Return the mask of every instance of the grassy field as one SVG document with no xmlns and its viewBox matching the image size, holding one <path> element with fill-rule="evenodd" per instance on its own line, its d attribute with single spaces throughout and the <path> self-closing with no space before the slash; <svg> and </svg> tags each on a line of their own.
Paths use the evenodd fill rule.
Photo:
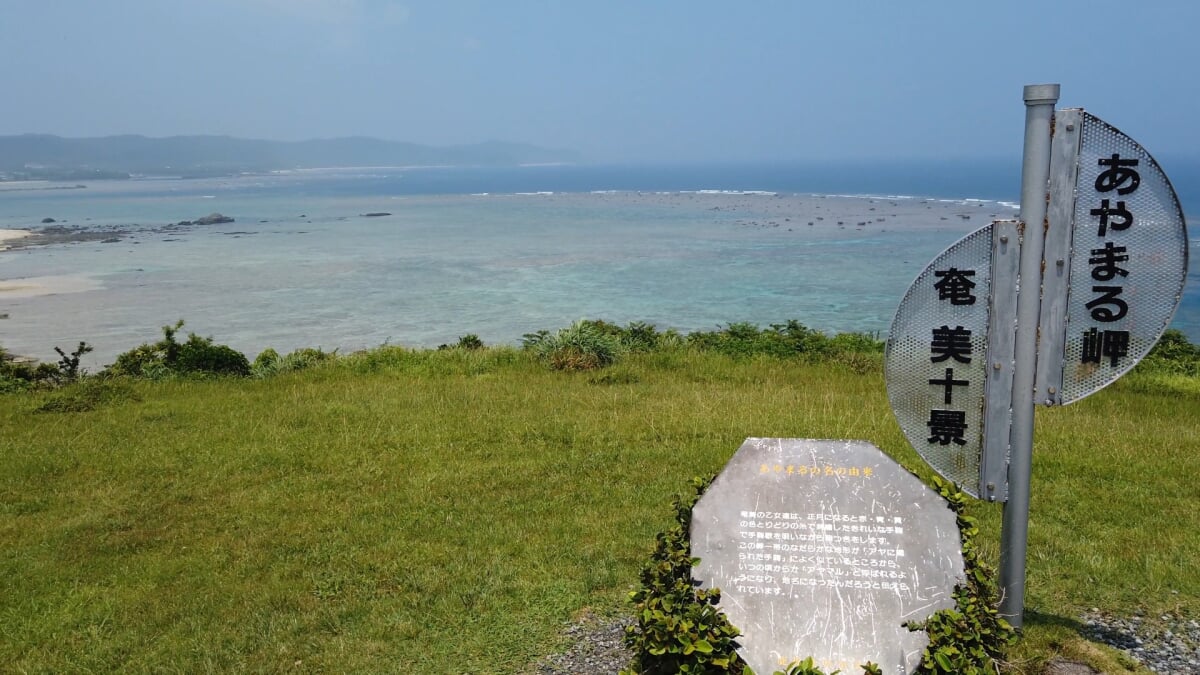
<svg viewBox="0 0 1200 675">
<path fill-rule="evenodd" d="M 627 356 L 614 367 L 588 373 L 557 372 L 513 349 L 421 351 L 388 348 L 273 378 L 112 382 L 0 397 L 0 670 L 15 672 L 206 672 L 273 671 L 523 673 L 559 646 L 561 624 L 587 608 L 602 614 L 629 610 L 625 600 L 657 532 L 668 526 L 670 496 L 686 491 L 691 477 L 718 471 L 747 436 L 867 439 L 926 477 L 930 471 L 908 446 L 890 412 L 878 370 L 764 357 L 741 359 L 683 349 Z M 1038 412 L 1029 547 L 1026 635 L 1012 655 L 1018 669 L 1034 673 L 1051 654 L 1064 653 L 1120 672 L 1119 659 L 1079 637 L 1079 614 L 1093 607 L 1119 614 L 1177 612 L 1200 617 L 1200 487 L 1200 391 L 1191 379 L 1133 378 L 1072 406 Z M 976 503 L 988 556 L 998 558 L 1000 507 Z"/>
</svg>

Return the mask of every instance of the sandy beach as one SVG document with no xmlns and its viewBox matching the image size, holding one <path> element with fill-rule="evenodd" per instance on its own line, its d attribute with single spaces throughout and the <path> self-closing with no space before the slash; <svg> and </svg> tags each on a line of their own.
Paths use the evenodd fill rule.
<svg viewBox="0 0 1200 675">
<path fill-rule="evenodd" d="M 29 230 L 0 229 L 0 251 L 6 250 L 10 247 L 5 242 L 24 238 L 32 234 Z"/>
<path fill-rule="evenodd" d="M 67 293 L 74 293 L 97 290 L 104 287 L 100 282 L 90 277 L 83 275 L 51 275 L 45 276 L 0 280 L 0 300 L 33 298 L 43 296 Z"/>
</svg>

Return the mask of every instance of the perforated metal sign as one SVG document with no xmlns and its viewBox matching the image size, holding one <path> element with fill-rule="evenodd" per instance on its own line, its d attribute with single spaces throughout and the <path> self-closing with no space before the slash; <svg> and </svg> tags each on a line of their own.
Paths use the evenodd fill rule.
<svg viewBox="0 0 1200 675">
<path fill-rule="evenodd" d="M 1057 110 L 1051 161 L 1051 178 L 1039 347 L 1036 402 L 1047 405 L 1067 404 L 1100 390 L 1128 371 L 1149 352 L 1168 326 L 1182 296 L 1187 270 L 1188 240 L 1183 213 L 1174 190 L 1156 161 L 1136 142 L 1099 118 L 1080 110 Z"/>
<path fill-rule="evenodd" d="M 991 388 L 1011 388 L 1013 316 L 1015 312 L 1014 293 L 1019 255 L 1019 230 L 1015 221 L 997 221 L 964 237 L 934 259 L 909 288 L 892 322 L 885 353 L 885 375 L 890 402 L 900 425 L 913 447 L 938 473 L 974 496 L 993 500 L 1005 498 L 1008 405 L 992 409 L 985 405 L 985 395 Z M 996 335 L 988 336 L 990 323 L 1007 324 L 1008 330 L 992 331 Z M 995 453 L 983 453 L 987 437 L 994 438 Z"/>
</svg>

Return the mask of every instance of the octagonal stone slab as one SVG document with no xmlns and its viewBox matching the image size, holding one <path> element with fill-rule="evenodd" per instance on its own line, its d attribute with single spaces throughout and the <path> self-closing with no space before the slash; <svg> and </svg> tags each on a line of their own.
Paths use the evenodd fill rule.
<svg viewBox="0 0 1200 675">
<path fill-rule="evenodd" d="M 721 588 L 721 609 L 742 633 L 740 655 L 758 675 L 767 675 L 793 661 L 811 656 L 822 669 L 856 673 L 867 660 L 879 664 L 887 674 L 906 675 L 915 671 L 928 638 L 921 632 L 910 632 L 902 623 L 923 620 L 938 610 L 953 607 L 952 589 L 963 580 L 964 566 L 955 514 L 941 497 L 877 447 L 865 441 L 770 438 L 748 438 L 692 510 L 692 554 L 700 559 L 692 574 L 705 588 Z"/>
</svg>

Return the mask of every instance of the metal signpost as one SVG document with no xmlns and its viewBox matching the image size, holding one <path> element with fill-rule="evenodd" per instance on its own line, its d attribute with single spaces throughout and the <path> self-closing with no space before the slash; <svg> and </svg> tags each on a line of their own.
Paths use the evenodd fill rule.
<svg viewBox="0 0 1200 675">
<path fill-rule="evenodd" d="M 1059 85 L 1025 86 L 1026 122 L 1019 221 L 997 221 L 964 237 L 936 258 L 915 280 L 899 306 L 888 337 L 885 372 L 890 402 L 908 441 L 937 472 L 974 497 L 1005 503 L 1001 547 L 1001 611 L 1016 628 L 1022 625 L 1033 430 L 1034 404 L 1063 406 L 1113 383 L 1147 354 L 1166 329 L 1181 298 L 1187 270 L 1187 232 L 1180 205 L 1170 183 L 1153 158 L 1133 140 L 1084 110 L 1055 110 Z"/>
</svg>

